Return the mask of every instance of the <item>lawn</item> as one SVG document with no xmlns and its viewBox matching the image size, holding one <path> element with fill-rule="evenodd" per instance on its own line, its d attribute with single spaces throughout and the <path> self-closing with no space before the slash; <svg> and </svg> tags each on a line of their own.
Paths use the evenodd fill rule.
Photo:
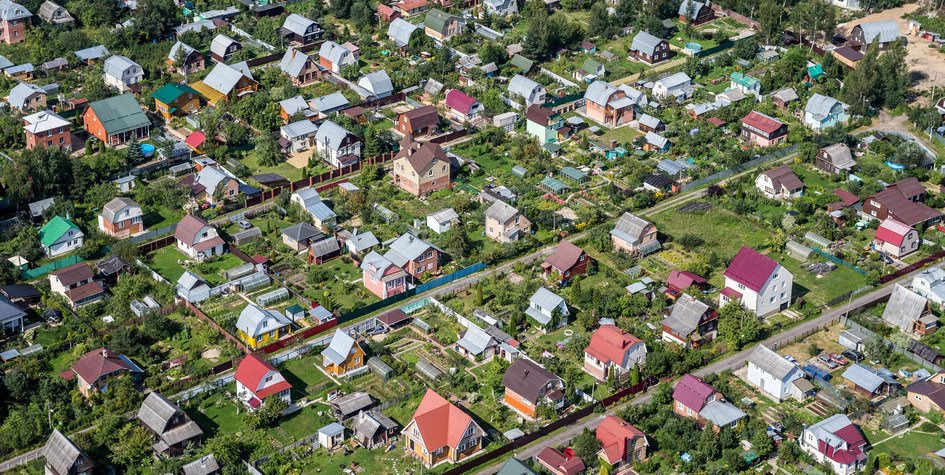
<svg viewBox="0 0 945 475">
<path fill-rule="evenodd" d="M 294 440 L 298 440 L 313 434 L 320 428 L 334 421 L 329 412 L 324 405 L 315 403 L 305 407 L 301 410 L 287 416 L 280 421 L 278 427 Z"/>
<path fill-rule="evenodd" d="M 640 135 L 640 132 L 629 126 L 623 126 L 618 128 L 610 129 L 601 135 L 600 139 L 606 143 L 613 139 L 617 140 L 617 142 L 623 144 L 628 143 L 632 143 L 635 138 Z"/>
<path fill-rule="evenodd" d="M 316 452 L 307 460 L 308 464 L 302 470 L 302 475 L 311 475 L 321 473 L 340 473 L 340 466 L 349 467 L 352 463 L 356 463 L 362 468 L 366 474 L 401 473 L 408 467 L 417 467 L 416 463 L 410 462 L 400 456 L 401 452 L 395 450 L 389 453 L 385 453 L 385 448 L 378 448 L 371 451 L 360 449 L 348 455 L 334 454 L 328 454 L 323 451 Z"/>
<path fill-rule="evenodd" d="M 250 153 L 241 162 L 250 170 L 252 174 L 275 173 L 280 175 L 291 181 L 299 180 L 303 177 L 300 169 L 286 162 L 283 162 L 275 166 L 260 166 L 257 158 L 255 154 Z"/>
<path fill-rule="evenodd" d="M 316 361 L 320 361 L 320 355 L 314 354 L 310 354 L 300 358 L 290 360 L 280 366 L 280 371 L 286 379 L 293 387 L 293 398 L 310 397 L 317 397 L 316 393 L 321 394 L 327 392 L 335 386 L 326 375 L 315 367 Z"/>
<path fill-rule="evenodd" d="M 185 407 L 185 409 L 192 418 L 211 436 L 218 433 L 237 433 L 243 429 L 243 422 L 234 403 L 220 396 L 208 397 L 196 407 Z M 230 388 L 235 391 L 235 387 L 231 386 Z"/>
<path fill-rule="evenodd" d="M 143 223 L 147 230 L 156 230 L 178 222 L 182 219 L 185 213 L 181 210 L 173 210 L 161 207 L 154 211 L 147 213 L 142 217 Z"/>
<path fill-rule="evenodd" d="M 685 213 L 679 213 L 674 210 L 667 211 L 651 216 L 651 220 L 657 227 L 660 233 L 671 236 L 676 239 L 685 234 L 694 234 L 708 244 L 724 258 L 731 258 L 743 245 L 758 249 L 764 246 L 773 234 L 760 223 L 719 208 L 714 208 L 710 210 Z"/>
<path fill-rule="evenodd" d="M 942 434 L 931 434 L 915 432 L 908 432 L 884 441 L 876 440 L 875 444 L 871 441 L 871 453 L 886 453 L 893 454 L 916 461 L 922 456 L 932 453 L 938 450 L 942 447 Z M 878 437 L 869 437 L 868 435 L 867 439 L 878 439 Z"/>
<path fill-rule="evenodd" d="M 794 298 L 802 297 L 807 301 L 817 305 L 822 305 L 834 298 L 847 292 L 861 288 L 867 284 L 867 276 L 858 273 L 848 267 L 840 265 L 833 271 L 821 277 L 800 268 L 801 262 L 780 253 L 771 253 L 767 255 L 778 261 L 794 275 L 794 288 L 792 294 Z"/>
<path fill-rule="evenodd" d="M 175 283 L 186 270 L 177 262 L 187 258 L 177 250 L 175 246 L 168 246 L 152 253 L 150 266 L 155 271 L 169 281 Z"/>
</svg>

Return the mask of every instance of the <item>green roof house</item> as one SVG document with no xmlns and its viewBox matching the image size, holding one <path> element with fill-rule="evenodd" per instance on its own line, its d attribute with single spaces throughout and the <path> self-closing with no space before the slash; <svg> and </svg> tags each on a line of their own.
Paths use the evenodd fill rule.
<svg viewBox="0 0 945 475">
<path fill-rule="evenodd" d="M 465 25 L 466 21 L 459 17 L 434 8 L 428 11 L 424 20 L 424 26 L 426 34 L 441 42 L 447 41 L 454 36 L 460 33 Z"/>
<path fill-rule="evenodd" d="M 807 70 L 808 75 L 812 83 L 813 82 L 817 81 L 822 77 L 826 75 L 821 65 L 816 64 L 808 67 Z"/>
<path fill-rule="evenodd" d="M 90 134 L 109 145 L 114 146 L 122 144 L 130 140 L 134 136 L 141 138 L 149 137 L 151 123 L 131 93 L 124 94 L 93 102 L 89 106 L 83 114 L 85 128 Z"/>
<path fill-rule="evenodd" d="M 591 82 L 602 77 L 606 73 L 604 66 L 598 62 L 590 58 L 584 60 L 581 68 L 574 73 L 574 78 L 579 81 L 584 81 Z"/>
<path fill-rule="evenodd" d="M 761 88 L 761 84 L 760 80 L 750 76 L 745 75 L 739 72 L 733 72 L 730 77 L 730 89 L 735 89 L 740 91 L 746 95 L 753 95 L 757 96 L 760 95 Z"/>
<path fill-rule="evenodd" d="M 168 83 L 150 95 L 155 101 L 155 109 L 167 118 L 183 110 L 188 113 L 199 109 L 199 93 L 189 86 L 175 83 Z"/>
<path fill-rule="evenodd" d="M 72 251 L 79 248 L 83 245 L 84 235 L 82 231 L 72 222 L 69 219 L 58 216 L 57 215 L 39 230 L 39 236 L 43 252 L 48 257 L 55 257 Z"/>
<path fill-rule="evenodd" d="M 527 76 L 532 73 L 535 66 L 534 61 L 531 60 L 519 54 L 515 54 L 510 60 L 510 64 L 515 67 L 521 70 L 523 75 Z"/>
</svg>

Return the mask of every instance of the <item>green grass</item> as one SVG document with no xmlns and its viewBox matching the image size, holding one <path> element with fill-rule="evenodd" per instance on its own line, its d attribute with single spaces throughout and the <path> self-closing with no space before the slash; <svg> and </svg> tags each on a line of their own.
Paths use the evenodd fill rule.
<svg viewBox="0 0 945 475">
<path fill-rule="evenodd" d="M 185 270 L 182 266 L 178 264 L 178 260 L 185 260 L 187 257 L 182 254 L 172 245 L 156 251 L 151 254 L 151 261 L 150 265 L 152 269 L 168 280 L 173 283 L 178 280 Z"/>
<path fill-rule="evenodd" d="M 319 393 L 323 388 L 323 384 L 330 381 L 328 377 L 317 368 L 315 367 L 315 363 L 320 360 L 320 355 L 311 354 L 302 358 L 290 360 L 282 365 L 280 365 L 280 371 L 286 379 L 293 387 L 293 399 L 308 396 L 312 396 L 317 389 Z M 334 386 L 333 382 L 330 386 Z"/>
<path fill-rule="evenodd" d="M 211 397 L 201 403 L 199 407 L 192 408 L 190 407 L 186 409 L 188 413 L 204 430 L 208 431 L 211 436 L 218 433 L 235 433 L 241 431 L 244 427 L 241 416 L 237 414 L 237 409 L 234 403 L 220 397 Z"/>
<path fill-rule="evenodd" d="M 342 465 L 349 467 L 354 462 L 364 469 L 364 474 L 400 473 L 394 467 L 402 468 L 408 466 L 401 460 L 401 453 L 395 450 L 385 454 L 385 448 L 378 448 L 370 451 L 361 449 L 357 450 L 346 456 L 338 454 L 329 455 L 322 451 L 317 452 L 307 460 L 308 464 L 302 469 L 302 475 L 310 475 L 322 473 L 339 473 Z M 399 443 L 397 448 L 402 448 L 403 443 Z"/>
<path fill-rule="evenodd" d="M 183 217 L 185 213 L 181 210 L 173 210 L 162 207 L 154 211 L 147 213 L 143 217 L 144 226 L 149 230 L 156 230 L 180 221 Z"/>
<path fill-rule="evenodd" d="M 632 142 L 637 136 L 642 135 L 638 131 L 629 126 L 625 126 L 612 129 L 607 131 L 601 135 L 600 139 L 606 143 L 613 139 L 617 140 L 617 142 L 623 144 Z"/>
<path fill-rule="evenodd" d="M 942 434 L 929 434 L 912 432 L 899 435 L 880 443 L 880 437 L 868 437 L 871 441 L 875 440 L 876 444 L 871 449 L 870 453 L 887 453 L 896 455 L 916 461 L 922 456 L 926 455 L 938 450 L 942 447 Z"/>
<path fill-rule="evenodd" d="M 245 158 L 240 161 L 254 174 L 275 173 L 280 175 L 291 181 L 295 181 L 299 180 L 303 177 L 300 169 L 286 162 L 283 162 L 275 166 L 268 167 L 260 165 L 255 154 L 250 154 Z"/>
<path fill-rule="evenodd" d="M 313 434 L 320 428 L 334 421 L 324 405 L 317 404 L 313 404 L 305 407 L 301 410 L 287 416 L 281 420 L 278 427 L 291 437 L 294 440 L 298 440 Z M 319 411 L 323 413 L 320 417 L 318 414 Z"/>
<path fill-rule="evenodd" d="M 814 274 L 800 268 L 801 262 L 780 253 L 772 253 L 768 255 L 778 261 L 794 275 L 794 289 L 792 294 L 794 298 L 802 297 L 807 301 L 819 305 L 825 304 L 834 297 L 865 286 L 867 282 L 867 277 L 845 266 L 840 265 L 833 271 L 819 278 Z"/>
<path fill-rule="evenodd" d="M 666 234 L 676 238 L 688 233 L 698 236 L 709 246 L 723 257 L 728 258 L 732 256 L 744 245 L 757 249 L 763 247 L 773 234 L 760 223 L 719 208 L 715 208 L 702 212 L 679 213 L 674 210 L 665 211 L 651 217 L 661 234 Z"/>
</svg>

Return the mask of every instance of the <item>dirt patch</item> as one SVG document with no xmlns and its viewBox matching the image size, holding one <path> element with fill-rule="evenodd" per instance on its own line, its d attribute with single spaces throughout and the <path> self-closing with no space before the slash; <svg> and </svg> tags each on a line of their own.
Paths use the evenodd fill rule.
<svg viewBox="0 0 945 475">
<path fill-rule="evenodd" d="M 302 152 L 290 154 L 289 158 L 285 161 L 291 165 L 295 167 L 300 169 L 308 165 L 309 159 L 314 152 L 313 150 L 308 150 Z"/>
<path fill-rule="evenodd" d="M 212 348 L 214 349 L 209 349 L 205 351 L 201 354 L 202 358 L 215 361 L 219 359 L 221 353 L 221 349 Z"/>
<path fill-rule="evenodd" d="M 809 356 L 808 349 L 811 344 L 815 344 L 819 348 L 825 351 L 839 353 L 846 348 L 839 344 L 838 339 L 839 333 L 845 328 L 841 325 L 837 324 L 828 328 L 828 332 L 819 331 L 796 343 L 778 349 L 778 353 L 784 355 L 790 355 L 803 365 L 809 362 L 816 363 L 816 359 Z"/>
</svg>

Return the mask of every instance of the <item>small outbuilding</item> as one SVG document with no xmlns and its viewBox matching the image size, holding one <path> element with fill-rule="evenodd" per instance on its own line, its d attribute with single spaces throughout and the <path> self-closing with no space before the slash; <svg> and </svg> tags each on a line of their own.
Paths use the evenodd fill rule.
<svg viewBox="0 0 945 475">
<path fill-rule="evenodd" d="M 377 357 L 373 357 L 368 360 L 367 365 L 373 373 L 383 380 L 390 380 L 395 374 L 393 368 Z"/>
<path fill-rule="evenodd" d="M 419 358 L 416 364 L 415 370 L 419 375 L 432 381 L 436 381 L 442 376 L 442 372 L 433 365 L 425 360 Z"/>
<path fill-rule="evenodd" d="M 334 422 L 319 429 L 317 433 L 318 435 L 318 442 L 320 446 L 329 450 L 339 445 L 343 442 L 345 428 L 340 423 Z"/>
</svg>

